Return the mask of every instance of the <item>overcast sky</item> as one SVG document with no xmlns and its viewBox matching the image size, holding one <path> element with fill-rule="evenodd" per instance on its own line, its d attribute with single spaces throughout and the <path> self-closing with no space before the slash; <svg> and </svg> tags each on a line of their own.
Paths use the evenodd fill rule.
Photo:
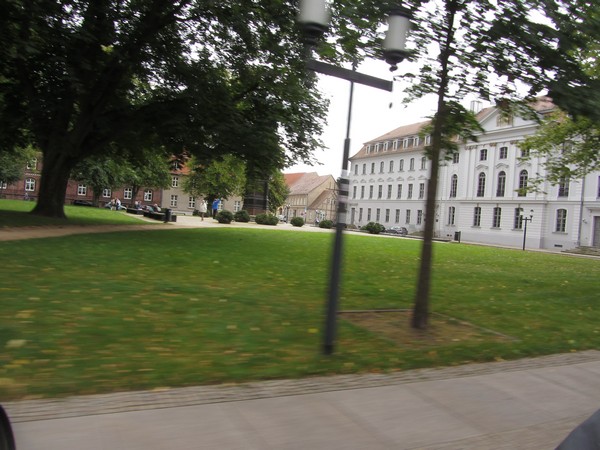
<svg viewBox="0 0 600 450">
<path fill-rule="evenodd" d="M 351 141 L 350 156 L 359 151 L 363 143 L 376 138 L 400 126 L 421 121 L 434 113 L 436 98 L 431 98 L 405 107 L 401 102 L 404 97 L 402 93 L 404 83 L 396 80 L 393 93 L 361 85 L 355 83 L 350 136 Z M 346 134 L 350 86 L 348 81 L 320 74 L 319 89 L 330 101 L 327 125 L 321 138 L 325 145 L 325 150 L 315 153 L 315 157 L 323 165 L 311 166 L 298 164 L 283 171 L 286 173 L 305 172 L 318 172 L 320 176 L 330 174 L 337 178 L 341 173 L 344 141 Z M 385 62 L 370 60 L 358 68 L 359 72 L 385 79 L 390 81 L 393 75 Z M 395 74 L 401 73 L 402 62 L 399 69 Z"/>
</svg>

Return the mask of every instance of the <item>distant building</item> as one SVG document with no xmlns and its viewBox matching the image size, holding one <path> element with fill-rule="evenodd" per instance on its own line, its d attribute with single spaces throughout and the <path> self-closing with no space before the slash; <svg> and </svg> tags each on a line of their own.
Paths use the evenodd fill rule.
<svg viewBox="0 0 600 450">
<path fill-rule="evenodd" d="M 335 179 L 330 175 L 319 176 L 315 171 L 308 173 L 298 173 L 284 174 L 284 178 L 290 192 L 283 206 L 279 208 L 279 214 L 285 217 L 288 221 L 294 217 L 300 217 L 304 218 L 306 223 L 315 223 L 319 221 L 327 219 L 335 221 L 336 208 L 337 202 L 337 184 Z"/>
<path fill-rule="evenodd" d="M 529 180 L 545 173 L 542 158 L 524 159 L 519 143 L 537 131 L 539 124 L 531 119 L 502 115 L 496 107 L 478 110 L 477 117 L 485 132 L 478 135 L 478 142 L 461 142 L 458 152 L 442 164 L 440 169 L 434 232 L 439 237 L 454 239 L 460 231 L 461 240 L 518 247 L 523 243 L 525 225 L 527 225 L 526 247 L 561 250 L 581 246 L 600 246 L 600 172 L 593 172 L 578 180 L 566 179 L 555 185 L 545 181 L 540 192 L 526 192 Z M 368 142 L 350 159 L 351 163 L 349 202 L 350 224 L 361 226 L 371 221 L 378 222 L 387 227 L 398 225 L 407 227 L 413 234 L 423 230 L 427 182 L 431 163 L 425 156 L 425 146 L 430 145 L 430 136 L 421 134 L 428 121 L 400 127 Z M 542 116 L 556 108 L 548 98 L 543 97 L 533 107 Z M 532 221 L 526 222 L 522 219 L 531 217 Z"/>
</svg>

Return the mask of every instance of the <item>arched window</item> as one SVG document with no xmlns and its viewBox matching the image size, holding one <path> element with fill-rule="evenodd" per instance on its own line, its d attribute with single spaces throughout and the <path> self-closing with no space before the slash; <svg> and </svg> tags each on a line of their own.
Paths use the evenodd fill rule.
<svg viewBox="0 0 600 450">
<path fill-rule="evenodd" d="M 502 170 L 498 175 L 496 196 L 499 197 L 504 197 L 505 193 L 506 179 L 506 173 Z"/>
<path fill-rule="evenodd" d="M 379 173 L 383 173 L 384 171 L 384 163 L 382 160 L 380 163 L 380 168 Z"/>
<path fill-rule="evenodd" d="M 485 173 L 481 172 L 478 177 L 477 196 L 478 197 L 484 197 L 485 193 L 485 189 L 486 177 Z"/>
<path fill-rule="evenodd" d="M 518 197 L 522 197 L 526 196 L 527 191 L 528 179 L 528 173 L 526 170 L 522 170 L 519 175 L 519 182 Z"/>
<path fill-rule="evenodd" d="M 412 158 L 410 160 L 410 165 L 409 170 L 414 170 L 415 164 L 415 160 L 416 159 Z"/>
<path fill-rule="evenodd" d="M 458 177 L 456 174 L 451 177 L 451 182 L 450 193 L 449 197 L 453 198 L 457 196 L 457 189 L 458 181 Z"/>
</svg>

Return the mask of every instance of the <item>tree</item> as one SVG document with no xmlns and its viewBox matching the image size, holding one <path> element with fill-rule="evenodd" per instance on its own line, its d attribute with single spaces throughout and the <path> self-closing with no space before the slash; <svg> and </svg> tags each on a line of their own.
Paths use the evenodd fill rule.
<svg viewBox="0 0 600 450">
<path fill-rule="evenodd" d="M 582 66 L 572 55 L 587 40 L 568 35 L 573 29 L 565 14 L 572 9 L 568 2 L 507 0 L 503 2 L 452 0 L 410 2 L 420 22 L 413 35 L 415 52 L 419 57 L 420 66 L 408 91 L 410 101 L 429 95 L 436 95 L 438 103 L 431 130 L 432 141 L 426 152 L 432 163 L 427 192 L 424 235 L 417 288 L 411 321 L 412 327 L 422 329 L 427 327 L 429 314 L 429 296 L 433 255 L 432 245 L 439 164 L 441 159 L 451 154 L 456 148 L 456 139 L 474 139 L 473 132 L 480 129 L 474 117 L 459 104 L 467 94 L 477 94 L 480 98 L 493 102 L 505 112 L 519 108 L 546 87 L 555 93 L 560 102 L 575 109 L 573 99 L 574 91 L 569 86 L 574 76 L 578 81 L 588 81 Z M 536 21 L 532 11 L 546 16 L 551 22 Z M 578 13 L 577 19 L 588 20 Z M 590 108 L 580 108 L 581 112 Z"/>
<path fill-rule="evenodd" d="M 90 187 L 93 194 L 93 203 L 96 207 L 105 188 L 112 190 L 123 185 L 130 168 L 125 161 L 117 158 L 106 155 L 99 155 L 85 159 L 76 165 L 72 173 L 72 178 Z"/>
<path fill-rule="evenodd" d="M 285 181 L 284 177 L 282 173 L 277 171 L 269 178 L 268 187 L 268 208 L 271 213 L 275 214 L 280 207 L 284 205 L 285 201 L 289 194 L 290 190 Z"/>
<path fill-rule="evenodd" d="M 232 155 L 225 155 L 219 160 L 213 160 L 209 165 L 198 164 L 197 158 L 192 158 L 187 162 L 190 172 L 183 183 L 184 191 L 195 197 L 203 197 L 211 201 L 216 198 L 227 198 L 234 195 L 242 195 L 246 184 L 245 165 L 243 161 Z"/>
<path fill-rule="evenodd" d="M 0 146 L 7 149 L 27 141 L 40 148 L 44 160 L 38 202 L 32 213 L 64 218 L 63 206 L 67 182 L 74 167 L 83 160 L 117 149 L 132 151 L 151 148 L 162 148 L 174 154 L 184 149 L 205 160 L 233 153 L 253 164 L 279 168 L 296 160 L 308 161 L 320 142 L 312 136 L 320 135 L 325 112 L 320 94 L 313 90 L 316 78 L 306 75 L 301 57 L 303 50 L 295 25 L 296 1 L 270 0 L 258 5 L 254 2 L 210 2 L 206 0 L 86 0 L 75 2 L 32 0 L 2 0 L 0 72 Z"/>
<path fill-rule="evenodd" d="M 16 182 L 22 179 L 27 163 L 35 158 L 37 153 L 34 148 L 28 147 L 24 149 L 18 149 L 15 151 L 0 151 L 0 181 L 8 184 Z"/>
</svg>

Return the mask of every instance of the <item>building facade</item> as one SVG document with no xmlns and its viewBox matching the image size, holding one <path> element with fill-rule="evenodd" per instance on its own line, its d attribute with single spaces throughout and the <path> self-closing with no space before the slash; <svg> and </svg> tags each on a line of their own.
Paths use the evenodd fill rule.
<svg viewBox="0 0 600 450">
<path fill-rule="evenodd" d="M 284 217 L 287 221 L 294 217 L 303 217 L 306 223 L 316 223 L 322 220 L 330 220 L 335 221 L 337 198 L 337 185 L 335 180 L 332 175 L 326 175 L 320 176 L 315 172 L 301 173 L 284 174 L 284 179 L 290 191 L 283 206 L 279 208 L 279 215 Z"/>
<path fill-rule="evenodd" d="M 437 237 L 508 246 L 535 248 L 562 250 L 582 246 L 600 247 L 600 173 L 593 172 L 578 180 L 563 179 L 557 186 L 544 181 L 535 193 L 526 189 L 534 178 L 545 175 L 544 162 L 541 157 L 528 158 L 519 147 L 519 143 L 537 131 L 539 125 L 536 121 L 516 116 L 508 117 L 495 108 L 485 108 L 476 115 L 484 131 L 477 136 L 477 142 L 464 142 L 459 145 L 459 151 L 443 162 L 440 170 L 434 231 Z M 351 157 L 350 194 L 350 223 L 361 227 L 370 221 L 378 222 L 387 227 L 398 225 L 407 227 L 410 233 L 417 233 L 423 230 L 427 181 L 431 163 L 425 156 L 425 146 L 430 144 L 430 137 L 422 135 L 421 130 L 430 122 L 423 122 L 396 129 L 365 144 L 359 152 Z M 542 116 L 554 109 L 554 105 L 546 98 L 540 98 L 534 108 Z"/>
</svg>

